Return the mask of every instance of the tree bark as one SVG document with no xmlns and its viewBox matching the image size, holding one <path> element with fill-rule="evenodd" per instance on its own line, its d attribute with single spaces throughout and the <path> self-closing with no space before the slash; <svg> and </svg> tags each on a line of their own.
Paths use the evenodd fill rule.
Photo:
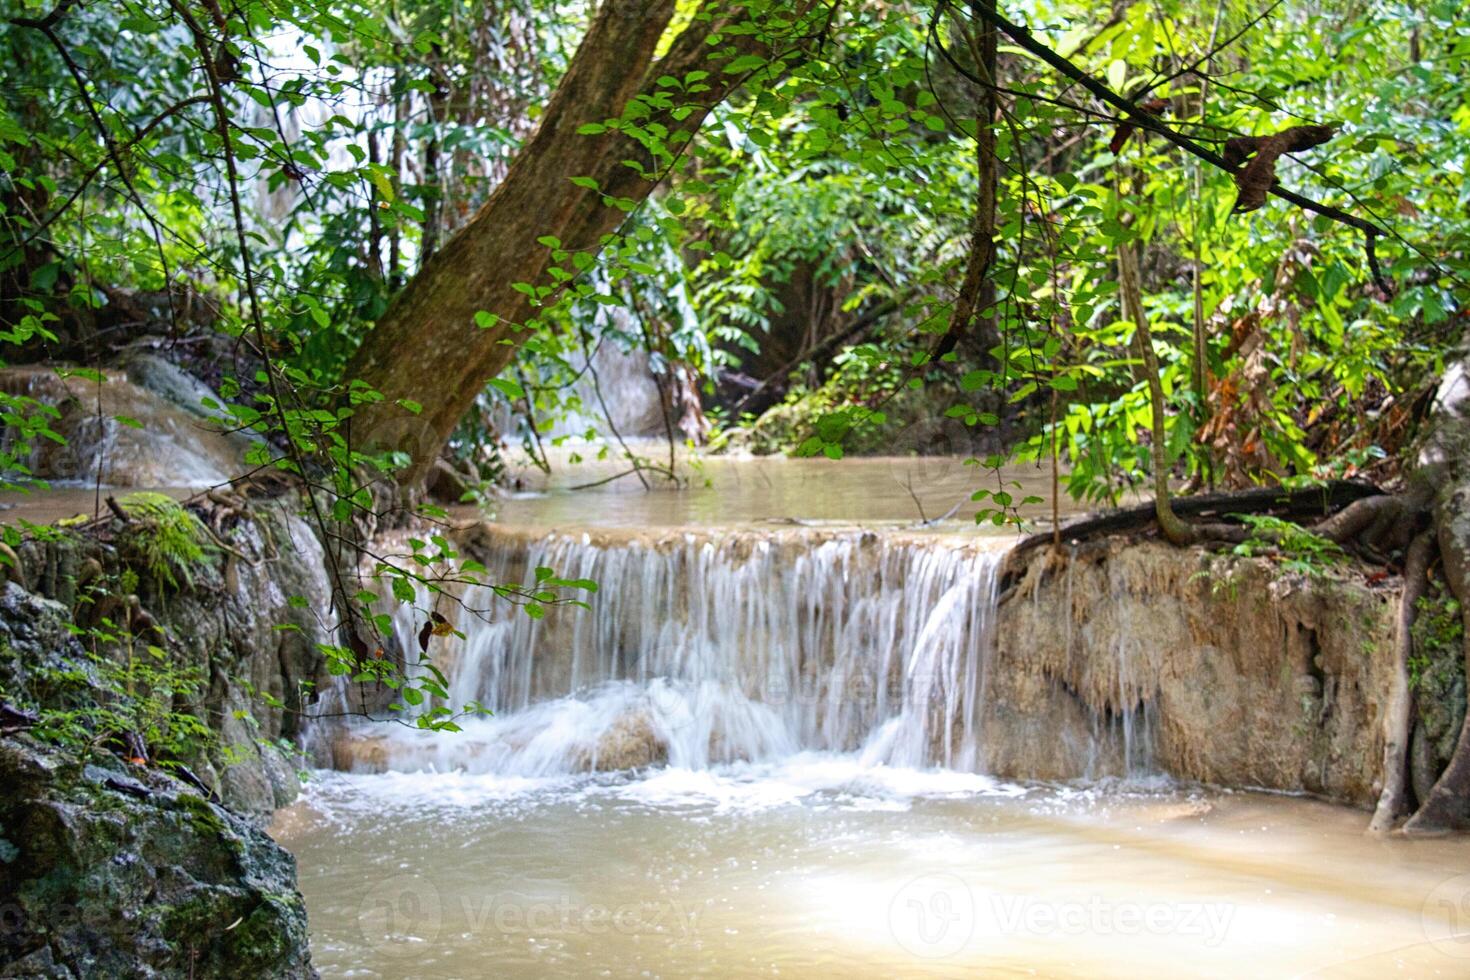
<svg viewBox="0 0 1470 980">
<path fill-rule="evenodd" d="M 1413 650 L 1412 630 L 1417 616 L 1419 599 L 1424 593 L 1427 582 L 1427 573 L 1435 542 L 1431 532 L 1425 531 L 1417 535 L 1408 550 L 1405 561 L 1403 592 L 1400 599 L 1394 666 L 1389 701 L 1383 721 L 1384 743 L 1382 789 L 1370 826 L 1371 833 L 1387 833 L 1408 808 L 1408 752 L 1414 717 L 1414 694 L 1410 683 L 1409 663 Z"/>
<path fill-rule="evenodd" d="M 1436 528 L 1446 584 L 1461 606 L 1466 675 L 1470 677 L 1470 573 L 1470 479 L 1462 478 L 1444 487 L 1436 508 Z M 1470 829 L 1470 712 L 1467 712 L 1453 755 L 1428 796 L 1404 827 L 1406 834 L 1429 834 Z"/>
<path fill-rule="evenodd" d="M 970 0 L 972 23 L 979 36 L 972 39 L 980 89 L 975 121 L 976 133 L 977 199 L 971 225 L 971 245 L 965 273 L 947 330 L 934 351 L 936 360 L 949 354 L 962 339 L 968 339 L 970 346 L 986 356 L 999 341 L 996 327 L 995 290 L 993 271 L 996 256 L 997 196 L 996 119 L 1000 109 L 996 90 L 998 69 L 998 33 L 981 8 L 993 16 L 996 0 Z"/>
<path fill-rule="evenodd" d="M 658 124 L 667 128 L 666 144 L 676 154 L 712 109 L 743 80 L 744 74 L 723 71 L 732 57 L 771 51 L 771 42 L 748 30 L 735 30 L 713 47 L 707 39 L 743 22 L 744 12 L 720 0 L 706 0 L 693 21 L 658 62 L 654 52 L 674 12 L 675 0 L 604 0 L 535 131 L 485 205 L 427 261 L 372 330 L 348 366 L 346 378 L 368 384 L 383 400 L 359 406 L 349 433 L 355 448 L 392 449 L 407 453 L 411 462 L 399 478 L 407 487 L 420 483 L 457 423 L 492 377 L 508 364 L 525 332 L 519 329 L 539 308 L 515 284 L 545 284 L 552 257 L 536 239 L 553 235 L 567 251 L 596 252 L 626 216 L 604 200 L 643 201 L 655 186 L 643 173 L 657 166 L 645 146 L 616 128 L 592 135 L 578 133 L 579 127 L 621 117 L 628 103 L 641 95 L 673 104 L 637 121 L 645 128 Z M 656 81 L 665 74 L 681 81 L 694 69 L 708 72 L 706 91 L 687 96 Z M 487 327 L 476 327 L 476 315 L 483 311 L 495 319 Z M 669 110 L 681 106 L 692 110 L 680 120 Z M 402 407 L 404 401 L 421 403 L 418 415 Z M 573 178 L 591 178 L 597 190 L 573 182 Z"/>
</svg>

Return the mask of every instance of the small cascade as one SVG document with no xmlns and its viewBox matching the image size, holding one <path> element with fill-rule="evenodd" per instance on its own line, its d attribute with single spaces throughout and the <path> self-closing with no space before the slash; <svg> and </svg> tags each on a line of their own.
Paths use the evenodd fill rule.
<svg viewBox="0 0 1470 980">
<path fill-rule="evenodd" d="M 974 538 L 804 530 L 527 536 L 490 528 L 474 550 L 494 582 L 533 582 L 537 566 L 599 583 L 589 610 L 561 606 L 534 620 L 486 588 L 470 587 L 452 602 L 440 596 L 434 607 L 466 637 L 434 639 L 429 656 L 450 681 L 451 707 L 478 700 L 495 715 L 462 722 L 464 732 L 439 735 L 391 725 L 358 725 L 341 730 L 333 741 L 332 761 L 339 769 L 448 769 L 530 775 L 666 764 L 686 768 L 783 758 L 804 751 L 855 753 L 869 765 L 983 767 L 979 725 L 995 619 L 997 550 Z M 413 651 L 432 598 L 425 594 L 393 613 L 399 647 Z"/>
<path fill-rule="evenodd" d="M 28 466 L 37 478 L 53 481 L 76 481 L 121 487 L 190 488 L 219 485 L 242 470 L 241 460 L 247 443 L 222 434 L 216 425 L 206 420 L 198 403 L 188 408 L 114 370 L 103 371 L 101 383 L 78 376 L 67 378 L 48 368 L 11 368 L 0 371 L 0 388 L 8 393 L 30 397 L 57 410 L 59 414 L 50 427 L 67 440 L 64 445 L 42 438 L 33 441 Z M 158 382 L 160 373 L 156 368 L 150 373 L 137 375 L 150 383 Z"/>
</svg>

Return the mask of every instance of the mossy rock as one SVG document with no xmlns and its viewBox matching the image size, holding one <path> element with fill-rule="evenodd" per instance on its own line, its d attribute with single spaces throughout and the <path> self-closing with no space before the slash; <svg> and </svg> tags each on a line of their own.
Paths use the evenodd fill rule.
<svg viewBox="0 0 1470 980">
<path fill-rule="evenodd" d="M 949 394 L 933 387 L 916 388 L 901 388 L 881 403 L 882 423 L 863 422 L 853 427 L 842 440 L 844 452 L 850 455 L 959 455 L 976 452 L 981 434 L 969 431 L 959 422 L 943 417 Z M 764 412 L 752 425 L 733 434 L 732 447 L 758 455 L 792 452 L 817 430 L 817 419 L 846 405 L 856 404 L 841 386 L 831 381 L 818 390 L 801 392 Z"/>
<path fill-rule="evenodd" d="M 102 756 L 85 765 L 66 753 L 22 736 L 0 741 L 0 781 L 8 790 L 0 805 L 0 834 L 8 860 L 0 861 L 0 892 L 8 896 L 6 929 L 0 931 L 0 976 L 67 977 L 315 977 L 309 958 L 304 901 L 297 890 L 294 859 L 252 823 L 199 797 L 191 788 L 163 774 Z"/>
</svg>

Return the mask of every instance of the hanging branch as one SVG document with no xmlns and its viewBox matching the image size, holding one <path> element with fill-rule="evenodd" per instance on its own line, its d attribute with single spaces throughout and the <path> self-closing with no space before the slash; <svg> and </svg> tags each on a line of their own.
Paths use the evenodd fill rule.
<svg viewBox="0 0 1470 980">
<path fill-rule="evenodd" d="M 1034 37 L 1028 27 L 1013 23 L 986 5 L 977 5 L 974 9 L 1020 47 L 1041 60 L 1103 102 L 1121 111 L 1139 128 L 1155 134 L 1201 160 L 1234 177 L 1238 170 L 1223 156 L 1184 135 L 1141 107 L 1137 102 L 1116 92 Z M 1375 251 L 1378 238 L 1389 233 L 1379 225 L 1336 207 L 1316 201 L 1273 181 L 1267 192 L 1302 209 L 1355 229 L 1363 234 L 1367 264 L 1374 283 L 1385 296 L 1393 295 L 1394 288 L 1382 271 Z"/>
<path fill-rule="evenodd" d="M 12 18 L 9 22 L 15 26 L 37 30 L 47 38 L 66 68 L 77 89 L 81 102 L 96 130 L 96 134 L 126 191 L 149 227 L 157 250 L 169 308 L 171 330 L 177 334 L 177 318 L 173 294 L 172 275 L 159 223 L 134 185 L 118 144 L 93 101 L 85 74 L 57 33 L 56 26 L 75 4 L 77 0 L 63 0 L 43 18 Z M 168 111 L 170 115 L 181 104 Z"/>
</svg>

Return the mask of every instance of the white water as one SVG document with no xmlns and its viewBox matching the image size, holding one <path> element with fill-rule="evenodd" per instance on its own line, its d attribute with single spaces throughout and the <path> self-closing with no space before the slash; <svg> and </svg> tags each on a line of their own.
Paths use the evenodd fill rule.
<svg viewBox="0 0 1470 980">
<path fill-rule="evenodd" d="M 216 423 L 206 420 L 198 403 L 188 407 L 175 404 L 114 370 L 103 371 L 97 381 L 40 368 L 13 368 L 0 371 L 0 389 L 26 396 L 57 409 L 58 416 L 48 424 L 66 439 L 64 446 L 44 438 L 33 439 L 26 465 L 36 478 L 64 483 L 143 488 L 198 488 L 222 484 L 245 469 L 241 459 L 249 441 L 223 434 Z M 6 443 L 15 436 L 7 429 L 0 436 Z"/>
<path fill-rule="evenodd" d="M 337 737 L 332 756 L 339 767 L 360 770 L 425 770 L 534 776 L 661 763 L 690 771 L 730 762 L 774 762 L 809 751 L 848 753 L 862 766 L 939 766 L 972 772 L 983 765 L 978 723 L 995 614 L 995 574 L 1000 555 L 985 539 L 846 532 L 729 532 L 496 538 L 487 562 L 492 582 L 532 582 L 526 570 L 545 565 L 564 578 L 591 579 L 600 585 L 588 609 L 556 608 L 538 622 L 481 586 L 464 591 L 461 604 L 440 598 L 436 606 L 465 636 L 433 640 L 429 655 L 448 678 L 451 708 L 477 701 L 496 713 L 489 719 L 465 719 L 462 733 L 435 734 L 382 724 L 350 730 Z M 423 592 L 416 607 L 399 606 L 394 629 L 401 648 L 414 652 L 431 598 Z"/>
<path fill-rule="evenodd" d="M 540 622 L 477 589 L 462 596 L 488 623 L 440 599 L 466 638 L 435 637 L 429 652 L 451 681 L 453 702 L 479 698 L 497 712 L 455 734 L 427 735 L 389 724 L 338 730 L 331 753 L 342 772 L 319 773 L 298 804 L 278 814 L 272 831 L 297 854 L 318 967 L 328 977 L 787 976 L 1297 977 L 1465 976 L 1470 843 L 1365 840 L 1363 813 L 1308 801 L 1180 786 L 1149 772 L 1154 723 L 1141 699 L 1151 638 L 1137 635 L 1117 648 L 1107 709 L 1081 753 L 1129 779 L 1058 785 L 1017 784 L 986 776 L 987 669 L 993 642 L 998 541 L 954 534 L 746 525 L 685 530 L 485 531 L 471 548 L 497 582 L 531 582 L 537 565 L 600 583 L 589 609 L 555 608 Z M 805 493 L 771 492 L 799 520 L 832 506 L 833 486 L 798 470 Z M 397 614 L 399 642 L 414 650 L 428 601 Z M 582 503 L 595 522 L 603 497 Z"/>
</svg>

